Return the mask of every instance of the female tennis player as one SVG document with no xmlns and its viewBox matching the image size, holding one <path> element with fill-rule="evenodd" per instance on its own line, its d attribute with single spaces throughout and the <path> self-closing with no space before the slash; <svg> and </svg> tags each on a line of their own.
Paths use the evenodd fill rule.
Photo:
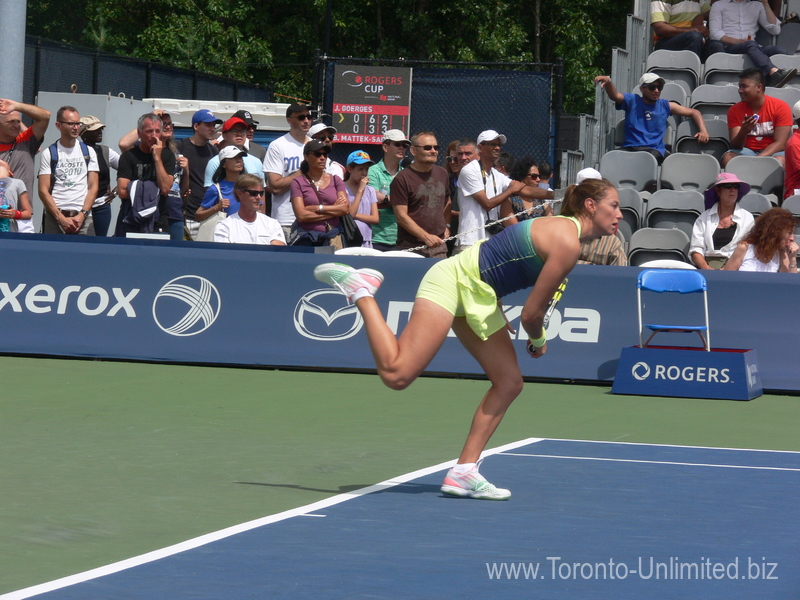
<svg viewBox="0 0 800 600">
<path fill-rule="evenodd" d="M 341 290 L 358 308 L 365 322 L 368 339 L 380 377 L 388 387 L 399 390 L 407 387 L 421 374 L 442 345 L 451 327 L 464 347 L 474 356 L 491 382 L 491 386 L 477 409 L 458 463 L 447 473 L 441 491 L 447 494 L 478 499 L 507 500 L 511 495 L 508 490 L 495 487 L 479 474 L 480 455 L 510 405 L 522 390 L 523 382 L 509 330 L 499 299 L 515 291 L 533 286 L 522 310 L 521 323 L 530 338 L 528 353 L 536 359 L 545 354 L 547 347 L 543 321 L 549 301 L 578 260 L 582 242 L 615 233 L 622 218 L 616 188 L 606 180 L 592 179 L 567 189 L 560 215 L 523 221 L 506 228 L 499 234 L 454 257 L 438 262 L 427 272 L 420 285 L 409 322 L 398 339 L 387 325 L 373 296 L 383 281 L 383 274 L 372 269 L 357 269 L 337 263 L 320 264 L 313 272 L 316 278 Z"/>
</svg>

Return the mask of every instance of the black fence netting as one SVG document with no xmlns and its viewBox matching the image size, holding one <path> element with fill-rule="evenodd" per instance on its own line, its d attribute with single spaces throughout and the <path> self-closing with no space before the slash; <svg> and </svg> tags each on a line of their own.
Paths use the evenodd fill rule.
<svg viewBox="0 0 800 600">
<path fill-rule="evenodd" d="M 157 98 L 198 99 L 223 101 L 272 102 L 272 85 L 256 85 L 222 77 L 217 77 L 164 64 L 140 59 L 135 59 L 51 41 L 27 35 L 25 53 L 25 69 L 23 87 L 24 103 L 35 103 L 36 96 L 40 91 L 57 92 L 71 92 L 74 84 L 78 93 L 123 95 L 139 99 L 147 97 Z"/>
<path fill-rule="evenodd" d="M 366 59 L 319 57 L 319 65 L 322 78 L 320 106 L 325 114 L 332 115 L 333 101 L 334 72 L 337 64 L 387 66 L 407 66 L 413 68 L 409 126 L 409 134 L 419 131 L 433 131 L 441 146 L 465 137 L 475 139 L 482 130 L 492 129 L 507 136 L 508 141 L 503 150 L 512 153 L 515 157 L 532 156 L 540 161 L 554 161 L 555 118 L 561 110 L 559 93 L 561 72 L 560 65 L 525 63 L 453 63 L 410 61 L 384 61 Z"/>
</svg>

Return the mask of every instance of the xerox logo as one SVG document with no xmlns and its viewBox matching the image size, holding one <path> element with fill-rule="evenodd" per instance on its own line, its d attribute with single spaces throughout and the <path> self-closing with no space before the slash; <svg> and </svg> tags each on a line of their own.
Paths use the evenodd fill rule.
<svg viewBox="0 0 800 600">
<path fill-rule="evenodd" d="M 294 310 L 294 324 L 297 331 L 306 338 L 319 341 L 337 341 L 351 338 L 359 332 L 363 325 L 363 320 L 355 305 L 347 305 L 342 308 L 343 295 L 338 291 L 331 289 L 318 289 L 305 294 L 298 302 Z"/>
<path fill-rule="evenodd" d="M 6 282 L 0 282 L 0 312 L 8 306 L 13 312 L 22 313 L 24 308 L 29 312 L 38 314 L 51 313 L 55 308 L 55 314 L 62 315 L 68 311 L 76 309 L 85 316 L 95 316 L 104 314 L 110 318 L 120 313 L 134 319 L 136 315 L 132 302 L 141 290 L 136 288 L 126 292 L 121 288 L 113 287 L 110 294 L 104 287 L 94 286 L 83 287 L 76 285 L 70 285 L 58 290 L 49 284 L 37 284 L 30 287 L 25 283 L 19 283 L 13 288 Z"/>
<path fill-rule="evenodd" d="M 218 317 L 221 306 L 221 300 L 217 288 L 208 280 L 202 277 L 194 275 L 185 275 L 171 280 L 160 289 L 153 302 L 152 311 L 153 317 L 157 325 L 166 333 L 176 336 L 191 336 L 201 333 L 210 327 Z"/>
<path fill-rule="evenodd" d="M 681 380 L 687 382 L 710 383 L 718 383 L 722 384 L 733 383 L 730 378 L 730 372 L 728 368 L 719 369 L 712 367 L 705 367 L 666 365 L 657 364 L 652 367 L 646 363 L 641 361 L 634 364 L 631 370 L 632 376 L 639 381 L 647 379 L 653 373 L 653 380 L 665 380 L 674 381 Z"/>
<path fill-rule="evenodd" d="M 650 374 L 650 368 L 645 362 L 639 362 L 634 364 L 632 368 L 632 374 L 634 378 L 640 381 L 648 378 Z"/>
</svg>

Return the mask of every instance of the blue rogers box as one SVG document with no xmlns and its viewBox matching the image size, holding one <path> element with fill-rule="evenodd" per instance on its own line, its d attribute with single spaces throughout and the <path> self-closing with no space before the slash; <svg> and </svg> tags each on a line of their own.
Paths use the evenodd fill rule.
<svg viewBox="0 0 800 600">
<path fill-rule="evenodd" d="M 714 349 L 709 352 L 702 349 L 633 346 L 623 348 L 618 365 L 611 393 L 636 395 L 741 400 L 750 400 L 763 394 L 756 350 Z"/>
</svg>

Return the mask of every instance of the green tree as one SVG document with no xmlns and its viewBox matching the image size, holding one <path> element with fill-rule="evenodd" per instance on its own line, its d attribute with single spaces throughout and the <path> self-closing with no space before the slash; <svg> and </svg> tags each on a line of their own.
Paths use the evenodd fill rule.
<svg viewBox="0 0 800 600">
<path fill-rule="evenodd" d="M 277 93 L 308 100 L 311 96 L 311 64 L 316 49 L 324 48 L 327 0 L 273 0 L 267 5 L 240 0 L 30 0 L 28 10 L 28 32 L 35 35 L 247 81 L 259 83 L 275 82 Z M 594 96 L 592 76 L 608 70 L 611 47 L 624 42 L 625 14 L 632 3 L 609 0 L 535 0 L 533 7 L 528 0 L 497 0 L 493 2 L 433 2 L 429 0 L 339 0 L 333 4 L 329 54 L 337 56 L 376 58 L 497 62 L 535 61 L 551 63 L 561 56 L 565 62 L 565 107 L 568 112 L 590 112 Z"/>
</svg>

